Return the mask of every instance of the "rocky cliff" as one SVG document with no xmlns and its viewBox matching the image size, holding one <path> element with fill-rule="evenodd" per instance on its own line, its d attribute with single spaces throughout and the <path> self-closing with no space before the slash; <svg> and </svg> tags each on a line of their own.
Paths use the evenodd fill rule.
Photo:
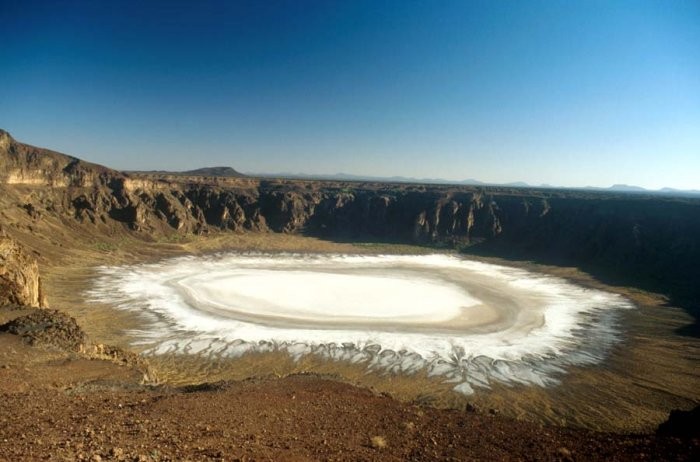
<svg viewBox="0 0 700 462">
<path fill-rule="evenodd" d="M 41 289 L 41 283 L 37 261 L 24 247 L 10 237 L 0 227 L 0 305 L 23 305 L 35 307 L 46 306 L 46 301 Z"/>
<path fill-rule="evenodd" d="M 110 177 L 119 173 L 104 167 L 86 162 L 74 157 L 35 147 L 16 142 L 8 132 L 0 129 L 0 183 L 9 184 L 18 184 L 59 187 L 89 187 L 104 183 Z"/>
<path fill-rule="evenodd" d="M 572 191 L 325 181 L 266 180 L 247 178 L 208 178 L 199 176 L 151 174 L 125 174 L 72 157 L 17 142 L 5 132 L 0 132 L 0 188 L 23 188 L 27 202 L 15 204 L 36 221 L 45 216 L 58 216 L 86 227 L 116 226 L 143 235 L 186 233 L 206 234 L 215 231 L 301 233 L 332 239 L 396 241 L 459 247 L 466 251 L 576 265 L 601 275 L 659 290 L 681 298 L 686 305 L 697 309 L 700 292 L 698 264 L 700 260 L 700 200 L 614 193 L 599 193 Z"/>
</svg>

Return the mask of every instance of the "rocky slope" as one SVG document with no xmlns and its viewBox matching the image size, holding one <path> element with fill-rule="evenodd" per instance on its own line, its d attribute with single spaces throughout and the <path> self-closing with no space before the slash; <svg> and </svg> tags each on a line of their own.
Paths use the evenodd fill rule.
<svg viewBox="0 0 700 462">
<path fill-rule="evenodd" d="M 700 298 L 699 274 L 696 263 L 700 258 L 700 199 L 660 197 L 619 193 L 553 190 L 529 190 L 487 187 L 307 181 L 121 173 L 65 155 L 20 143 L 0 130 L 0 188 L 26 189 L 29 201 L 13 205 L 24 209 L 28 218 L 55 216 L 78 223 L 85 229 L 118 226 L 145 236 L 194 233 L 205 234 L 214 231 L 303 233 L 331 239 L 394 241 L 457 246 L 469 251 L 580 266 L 596 275 L 668 293 L 690 310 L 697 311 Z"/>
<path fill-rule="evenodd" d="M 0 183 L 61 187 L 92 187 L 102 184 L 117 173 L 104 167 L 89 163 L 73 157 L 16 142 L 6 131 L 0 129 Z"/>
</svg>

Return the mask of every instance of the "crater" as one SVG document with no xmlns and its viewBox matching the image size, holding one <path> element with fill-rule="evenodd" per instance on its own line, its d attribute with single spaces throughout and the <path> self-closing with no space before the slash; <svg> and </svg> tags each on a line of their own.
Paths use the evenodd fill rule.
<svg viewBox="0 0 700 462">
<path fill-rule="evenodd" d="M 542 386 L 556 385 L 568 366 L 599 364 L 622 334 L 617 321 L 619 310 L 633 306 L 621 296 L 572 284 L 562 279 L 504 266 L 489 264 L 445 254 L 423 255 L 370 255 L 223 253 L 214 255 L 168 259 L 157 263 L 100 268 L 89 297 L 144 316 L 143 328 L 129 333 L 136 343 L 148 345 L 145 354 L 180 354 L 235 357 L 251 352 L 283 351 L 298 359 L 312 353 L 337 361 L 364 363 L 369 368 L 394 373 L 412 374 L 421 371 L 454 383 L 456 391 L 469 394 L 479 387 L 489 387 L 493 381 Z"/>
</svg>

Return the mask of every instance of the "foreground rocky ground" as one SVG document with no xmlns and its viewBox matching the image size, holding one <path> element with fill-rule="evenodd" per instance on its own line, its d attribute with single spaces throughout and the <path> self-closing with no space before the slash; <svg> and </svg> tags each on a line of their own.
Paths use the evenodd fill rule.
<svg viewBox="0 0 700 462">
<path fill-rule="evenodd" d="M 0 308 L 0 398 L 0 460 L 125 460 L 148 461 L 189 460 L 629 460 L 696 460 L 700 455 L 700 440 L 694 436 L 626 435 L 600 433 L 548 426 L 505 418 L 481 409 L 441 410 L 398 401 L 375 392 L 316 375 L 256 378 L 240 382 L 211 384 L 179 389 L 144 384 L 147 366 L 108 349 L 91 346 L 72 319 L 56 312 L 14 307 Z"/>
</svg>

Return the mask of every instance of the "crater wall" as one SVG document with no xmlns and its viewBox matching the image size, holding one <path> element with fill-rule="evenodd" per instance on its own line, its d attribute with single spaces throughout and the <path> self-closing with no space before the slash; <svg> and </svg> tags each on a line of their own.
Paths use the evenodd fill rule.
<svg viewBox="0 0 700 462">
<path fill-rule="evenodd" d="M 36 307 L 43 307 L 47 306 L 46 300 L 42 290 L 37 261 L 35 257 L 20 244 L 9 236 L 0 227 L 0 305 L 20 305 Z"/>
<path fill-rule="evenodd" d="M 23 194 L 5 196 L 22 198 L 7 206 L 23 208 L 28 220 L 41 220 L 49 215 L 81 228 L 117 227 L 141 235 L 206 234 L 214 232 L 258 232 L 301 233 L 331 239 L 405 242 L 457 247 L 470 252 L 581 266 L 588 271 L 624 282 L 649 287 L 669 294 L 695 311 L 700 299 L 700 199 L 588 191 L 326 181 L 211 177 L 158 174 L 126 174 L 68 156 L 17 142 L 6 132 L 0 131 L 0 189 L 22 189 Z"/>
</svg>

